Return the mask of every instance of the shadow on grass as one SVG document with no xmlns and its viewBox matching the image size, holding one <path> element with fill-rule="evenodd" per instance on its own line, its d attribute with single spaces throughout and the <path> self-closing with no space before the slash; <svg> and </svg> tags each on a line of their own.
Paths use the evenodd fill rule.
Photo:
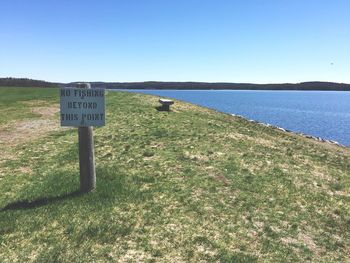
<svg viewBox="0 0 350 263">
<path fill-rule="evenodd" d="M 16 210 L 20 210 L 27 209 L 35 208 L 54 203 L 79 196 L 85 193 L 79 191 L 75 191 L 73 192 L 69 193 L 58 196 L 53 197 L 41 198 L 31 201 L 25 200 L 14 202 L 7 205 L 3 208 L 0 211 Z"/>
<path fill-rule="evenodd" d="M 157 111 L 163 111 L 170 112 L 171 111 L 169 107 L 162 106 L 159 106 L 155 107 Z"/>
<path fill-rule="evenodd" d="M 59 204 L 64 201 L 68 203 L 72 202 L 70 205 L 75 207 L 80 206 L 84 206 L 84 210 L 91 206 L 94 209 L 101 206 L 101 202 L 105 206 L 115 204 L 115 202 L 125 202 L 129 203 L 142 202 L 151 198 L 151 193 L 146 191 L 140 192 L 139 189 L 150 176 L 147 174 L 130 175 L 124 170 L 120 170 L 118 163 L 110 166 L 102 165 L 96 168 L 97 180 L 96 190 L 85 194 L 76 188 L 79 184 L 79 178 L 74 170 L 70 171 L 63 169 L 50 174 L 46 177 L 41 184 L 34 183 L 41 177 L 33 177 L 32 181 L 27 188 L 16 197 L 17 201 L 7 203 L 4 207 L 0 207 L 0 212 L 13 211 L 22 211 L 55 204 Z M 75 201 L 83 196 L 87 197 L 77 202 Z M 59 209 L 53 206 L 49 209 Z"/>
</svg>

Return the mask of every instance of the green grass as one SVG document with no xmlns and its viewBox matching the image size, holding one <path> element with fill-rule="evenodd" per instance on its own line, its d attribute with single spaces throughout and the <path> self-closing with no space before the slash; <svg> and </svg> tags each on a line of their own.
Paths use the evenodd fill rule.
<svg viewBox="0 0 350 263">
<path fill-rule="evenodd" d="M 177 101 L 171 113 L 155 111 L 157 98 L 150 96 L 117 92 L 107 94 L 107 123 L 105 127 L 95 129 L 95 148 L 97 176 L 97 191 L 84 195 L 71 194 L 79 188 L 77 133 L 75 129 L 54 131 L 32 141 L 5 147 L 6 151 L 0 158 L 0 207 L 4 208 L 0 213 L 0 262 L 128 262 L 302 262 L 306 261 L 323 262 L 345 262 L 350 254 L 350 155 L 348 149 L 321 143 L 251 123 L 245 120 Z M 22 100 L 46 100 L 42 104 L 58 103 L 57 90 L 26 89 L 26 96 L 16 89 L 8 89 L 1 97 L 3 101 L 9 100 L 8 107 L 13 108 Z M 26 118 L 26 112 L 5 117 L 2 122 Z M 1 110 L 6 109 L 6 105 L 1 104 Z M 30 112 L 30 108 L 23 109 Z"/>
</svg>

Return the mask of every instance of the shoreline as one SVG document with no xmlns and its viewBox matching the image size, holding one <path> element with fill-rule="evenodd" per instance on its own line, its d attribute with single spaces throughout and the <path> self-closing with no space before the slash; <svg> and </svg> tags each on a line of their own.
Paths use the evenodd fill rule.
<svg viewBox="0 0 350 263">
<path fill-rule="evenodd" d="M 321 142 L 339 146 L 343 148 L 349 148 L 349 146 L 344 145 L 336 141 L 332 140 L 330 140 L 315 136 L 299 132 L 295 132 L 291 130 L 286 129 L 278 126 L 267 123 L 260 122 L 255 120 L 249 119 L 241 115 L 233 114 L 229 114 L 232 116 L 244 119 L 250 122 L 261 125 L 263 126 L 272 128 L 277 129 L 283 132 L 289 133 L 302 136 L 302 137 L 315 140 Z"/>
<path fill-rule="evenodd" d="M 107 91 L 113 92 L 117 91 L 124 92 L 130 92 L 132 93 L 146 95 L 151 96 L 155 96 L 161 98 L 167 98 L 187 103 L 212 110 L 233 116 L 241 118 L 250 122 L 258 124 L 267 127 L 269 127 L 277 129 L 281 131 L 293 134 L 302 136 L 302 137 L 315 140 L 321 142 L 328 143 L 328 144 L 340 146 L 340 147 L 349 149 L 350 147 L 340 143 L 338 141 L 326 139 L 308 134 L 307 134 L 300 132 L 296 132 L 274 125 L 267 123 L 257 121 L 252 119 L 248 119 L 248 118 L 241 115 L 221 111 L 215 108 L 208 107 L 198 104 L 183 100 L 170 97 L 153 94 L 149 93 L 139 92 L 141 90 L 128 89 L 130 90 L 124 89 L 107 89 Z M 266 90 L 261 90 L 264 91 Z"/>
</svg>

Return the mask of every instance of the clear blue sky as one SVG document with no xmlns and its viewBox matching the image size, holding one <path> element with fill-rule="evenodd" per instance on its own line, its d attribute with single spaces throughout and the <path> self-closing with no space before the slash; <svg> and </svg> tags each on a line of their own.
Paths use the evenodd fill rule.
<svg viewBox="0 0 350 263">
<path fill-rule="evenodd" d="M 1 0 L 0 33 L 0 77 L 25 77 L 63 82 L 76 81 L 146 81 L 150 80 L 169 81 L 246 82 L 263 83 L 297 82 L 317 80 L 321 81 L 350 82 L 350 0 L 126 0 L 122 1 L 88 0 Z"/>
</svg>

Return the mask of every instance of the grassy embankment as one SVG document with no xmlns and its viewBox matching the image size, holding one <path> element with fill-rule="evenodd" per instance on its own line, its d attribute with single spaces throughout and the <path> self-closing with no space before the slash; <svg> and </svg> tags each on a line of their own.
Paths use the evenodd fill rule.
<svg viewBox="0 0 350 263">
<path fill-rule="evenodd" d="M 95 130 L 95 149 L 97 168 L 97 190 L 87 195 L 73 195 L 79 185 L 76 129 L 62 129 L 58 127 L 58 91 L 53 89 L 10 89 L 0 88 L 0 136 L 2 153 L 0 157 L 0 262 L 103 262 L 107 261 L 186 262 L 206 261 L 211 262 L 298 261 L 333 262 L 350 260 L 350 155 L 347 149 L 314 141 L 251 123 L 245 120 L 177 101 L 170 113 L 156 111 L 157 97 L 117 92 L 107 94 L 107 126 Z M 17 139 L 9 140 L 9 133 Z M 35 125 L 30 123 L 40 123 L 40 129 Z"/>
</svg>

